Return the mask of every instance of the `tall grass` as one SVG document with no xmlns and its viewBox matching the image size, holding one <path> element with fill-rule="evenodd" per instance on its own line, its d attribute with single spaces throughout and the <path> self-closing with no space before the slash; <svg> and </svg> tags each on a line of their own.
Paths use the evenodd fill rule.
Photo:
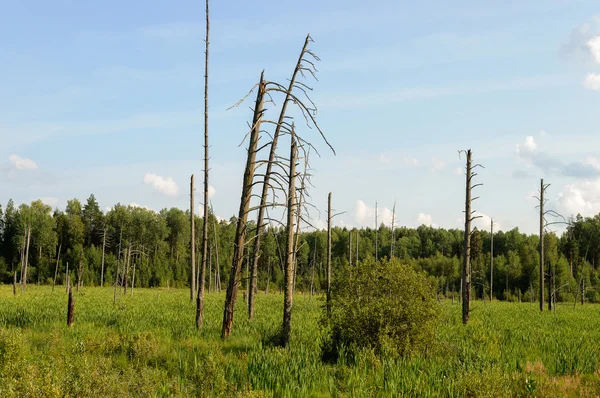
<svg viewBox="0 0 600 398">
<path fill-rule="evenodd" d="M 459 306 L 446 302 L 441 305 L 442 320 L 436 330 L 436 341 L 423 356 L 415 357 L 379 357 L 365 350 L 352 358 L 342 355 L 334 365 L 322 361 L 320 348 L 322 337 L 319 327 L 322 299 L 300 295 L 294 298 L 293 331 L 290 349 L 283 349 L 267 343 L 282 321 L 283 297 L 277 294 L 256 296 L 256 317 L 251 323 L 246 319 L 243 300 L 238 302 L 232 337 L 224 342 L 220 339 L 224 294 L 207 294 L 205 308 L 205 330 L 197 331 L 194 325 L 194 307 L 187 290 L 136 289 L 133 296 L 120 296 L 115 305 L 110 288 L 86 288 L 75 296 L 75 325 L 66 327 L 66 294 L 59 289 L 52 293 L 49 287 L 30 286 L 27 293 L 13 297 L 11 286 L 0 286 L 0 397 L 43 396 L 258 396 L 271 397 L 390 396 L 596 396 L 600 394 L 598 372 L 600 361 L 600 305 L 588 305 L 574 309 L 571 305 L 559 305 L 556 313 L 539 313 L 535 305 L 497 302 L 489 303 L 475 302 L 470 323 L 465 327 L 461 323 Z"/>
</svg>

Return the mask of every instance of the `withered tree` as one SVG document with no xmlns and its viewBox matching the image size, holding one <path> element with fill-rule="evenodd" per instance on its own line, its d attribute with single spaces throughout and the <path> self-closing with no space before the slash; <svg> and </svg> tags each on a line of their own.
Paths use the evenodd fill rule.
<svg viewBox="0 0 600 398">
<path fill-rule="evenodd" d="M 471 238 L 472 234 L 471 227 L 471 222 L 482 216 L 476 216 L 474 210 L 472 210 L 472 202 L 479 197 L 472 197 L 472 189 L 483 184 L 473 184 L 473 178 L 478 175 L 473 170 L 478 167 L 484 167 L 479 164 L 473 165 L 472 160 L 472 152 L 469 148 L 468 150 L 459 151 L 459 155 L 466 152 L 466 178 L 465 215 L 464 242 L 463 257 L 462 280 L 461 292 L 462 298 L 462 318 L 463 324 L 467 324 L 469 319 L 470 309 L 471 277 Z"/>
<path fill-rule="evenodd" d="M 203 318 L 205 283 L 205 276 L 207 259 L 208 243 L 209 196 L 209 142 L 208 119 L 208 79 L 209 73 L 208 69 L 209 65 L 209 35 L 210 29 L 209 6 L 209 0 L 206 0 L 205 14 L 206 18 L 205 41 L 205 46 L 204 105 L 204 169 L 203 218 L 202 243 L 201 266 L 199 272 L 199 278 L 197 299 L 196 306 L 196 328 L 203 328 Z"/>
</svg>

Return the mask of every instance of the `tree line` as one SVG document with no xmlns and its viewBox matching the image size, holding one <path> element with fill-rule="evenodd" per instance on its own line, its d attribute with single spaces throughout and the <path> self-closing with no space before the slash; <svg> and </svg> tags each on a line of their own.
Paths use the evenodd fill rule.
<svg viewBox="0 0 600 398">
<path fill-rule="evenodd" d="M 64 284 L 68 274 L 78 285 L 133 287 L 183 287 L 192 284 L 190 212 L 175 208 L 163 209 L 158 212 L 144 208 L 118 204 L 103 213 L 92 193 L 84 205 L 77 199 L 69 200 L 64 211 L 53 209 L 39 200 L 17 206 L 11 199 L 4 208 L 0 207 L 0 280 L 7 284 L 14 283 L 26 291 L 27 283 L 44 284 Z M 435 228 L 423 225 L 417 228 L 393 227 L 382 224 L 377 228 L 332 228 L 332 255 L 331 262 L 333 278 L 360 261 L 396 257 L 419 271 L 425 271 L 437 287 L 437 296 L 452 298 L 460 291 L 464 233 L 462 229 Z M 495 231 L 493 237 L 493 279 L 490 280 L 491 231 L 474 229 L 471 238 L 472 291 L 476 298 L 489 300 L 491 283 L 495 299 L 517 301 L 535 300 L 539 285 L 539 236 L 522 233 L 516 228 L 509 231 Z M 598 301 L 600 246 L 600 215 L 585 218 L 579 215 L 571 219 L 566 231 L 560 236 L 551 232 L 544 235 L 545 271 L 554 281 L 552 289 L 557 301 L 576 300 Z M 294 289 L 308 294 L 326 291 L 327 230 L 299 232 L 297 236 L 296 266 L 294 270 Z M 208 291 L 222 291 L 229 281 L 228 268 L 232 262 L 237 219 L 219 220 L 210 212 L 207 221 L 208 231 L 206 285 Z M 263 234 L 257 266 L 257 289 L 271 292 L 283 289 L 287 236 L 283 226 L 269 226 Z M 199 263 L 202 257 L 201 232 L 203 218 L 195 215 L 196 242 L 195 257 Z M 250 248 L 246 247 L 243 257 L 243 280 L 241 289 L 248 290 L 249 262 L 253 261 Z M 248 240 L 253 240 L 253 221 L 249 221 Z M 196 283 L 200 273 L 195 272 Z"/>
</svg>

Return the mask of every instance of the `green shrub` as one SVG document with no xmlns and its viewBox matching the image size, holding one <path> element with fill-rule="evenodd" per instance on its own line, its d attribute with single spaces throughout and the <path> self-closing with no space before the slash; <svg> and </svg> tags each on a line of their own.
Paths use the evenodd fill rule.
<svg viewBox="0 0 600 398">
<path fill-rule="evenodd" d="M 325 357 L 332 355 L 336 358 L 342 350 L 351 353 L 358 349 L 373 349 L 376 353 L 388 352 L 392 354 L 405 355 L 414 352 L 422 352 L 433 342 L 434 328 L 439 312 L 439 305 L 436 301 L 434 292 L 424 273 L 418 273 L 409 266 L 401 264 L 399 260 L 384 260 L 377 263 L 370 259 L 356 266 L 347 268 L 343 279 L 338 279 L 334 285 L 330 318 L 325 320 L 328 337 L 325 341 L 323 349 Z"/>
</svg>

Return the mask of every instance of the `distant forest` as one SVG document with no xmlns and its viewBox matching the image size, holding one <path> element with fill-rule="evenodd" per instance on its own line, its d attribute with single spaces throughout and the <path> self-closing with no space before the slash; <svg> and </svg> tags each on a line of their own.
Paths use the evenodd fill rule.
<svg viewBox="0 0 600 398">
<path fill-rule="evenodd" d="M 17 283 L 25 290 L 27 284 L 63 284 L 68 263 L 71 280 L 85 286 L 108 286 L 134 283 L 136 287 L 189 287 L 191 277 L 190 254 L 190 213 L 177 208 L 164 209 L 158 212 L 139 207 L 118 204 L 104 214 L 92 194 L 83 205 L 78 199 L 68 201 L 65 211 L 54 210 L 40 200 L 16 206 L 11 199 L 4 208 L 0 206 L 0 282 L 7 284 Z M 437 289 L 438 297 L 456 297 L 460 289 L 461 261 L 464 245 L 464 230 L 436 228 L 423 225 L 417 228 L 396 227 L 392 234 L 391 226 L 381 224 L 377 230 L 373 228 L 353 229 L 334 227 L 332 233 L 332 264 L 334 277 L 359 261 L 392 256 L 427 274 Z M 494 299 L 517 301 L 537 300 L 539 283 L 539 236 L 520 233 L 517 228 L 508 231 L 495 231 L 493 239 L 493 282 L 491 278 L 491 231 L 475 230 L 472 236 L 472 279 L 474 295 L 488 300 L 492 283 Z M 545 235 L 545 269 L 551 279 L 557 301 L 581 300 L 600 301 L 600 215 L 590 218 L 574 217 L 561 237 L 552 232 Z M 294 280 L 296 292 L 321 292 L 325 290 L 327 231 L 300 232 Z M 209 218 L 209 246 L 206 287 L 210 291 L 223 290 L 230 274 L 236 225 L 235 218 L 219 221 L 210 213 Z M 259 262 L 258 289 L 276 291 L 283 287 L 283 271 L 286 234 L 283 227 L 270 227 L 263 240 Z M 196 216 L 195 235 L 197 242 L 201 239 L 202 218 Z M 245 260 L 243 275 L 248 275 Z M 244 280 L 242 289 L 247 288 Z"/>
</svg>

